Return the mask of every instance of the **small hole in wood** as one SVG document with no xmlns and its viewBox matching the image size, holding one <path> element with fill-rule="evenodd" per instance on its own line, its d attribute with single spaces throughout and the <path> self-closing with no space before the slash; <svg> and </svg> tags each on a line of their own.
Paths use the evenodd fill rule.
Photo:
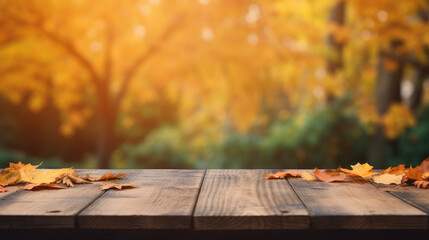
<svg viewBox="0 0 429 240">
<path fill-rule="evenodd" d="M 284 209 L 279 211 L 284 214 L 286 213 L 289 213 L 289 210 L 286 210 Z"/>
</svg>

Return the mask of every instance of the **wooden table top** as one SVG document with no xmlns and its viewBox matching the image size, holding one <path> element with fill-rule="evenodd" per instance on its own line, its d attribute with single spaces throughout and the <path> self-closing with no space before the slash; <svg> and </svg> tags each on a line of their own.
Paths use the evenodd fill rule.
<svg viewBox="0 0 429 240">
<path fill-rule="evenodd" d="M 220 170 L 125 170 L 76 170 L 79 175 L 89 174 L 98 175 L 110 172 L 128 174 L 115 182 L 120 183 L 138 184 L 138 188 L 119 191 L 113 190 L 101 191 L 98 184 L 80 184 L 72 188 L 56 190 L 27 191 L 11 186 L 8 191 L 0 194 L 0 229 L 41 229 L 46 228 L 69 229 L 172 229 L 211 230 L 279 230 L 292 229 L 296 230 L 311 229 L 428 229 L 429 197 L 429 190 L 417 189 L 413 186 L 407 187 L 408 192 L 386 192 L 378 190 L 378 186 L 368 183 L 339 183 L 311 182 L 298 178 L 267 180 L 261 175 L 278 171 L 267 169 Z"/>
</svg>

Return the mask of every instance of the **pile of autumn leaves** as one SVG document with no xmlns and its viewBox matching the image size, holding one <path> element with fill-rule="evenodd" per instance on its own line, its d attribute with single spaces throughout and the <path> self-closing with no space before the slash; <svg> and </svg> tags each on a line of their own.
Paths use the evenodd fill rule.
<svg viewBox="0 0 429 240">
<path fill-rule="evenodd" d="M 39 165 L 24 164 L 20 162 L 18 163 L 10 163 L 9 167 L 0 171 L 0 192 L 7 192 L 7 186 L 18 185 L 23 189 L 30 190 L 53 189 L 61 189 L 70 187 L 74 187 L 74 184 L 88 184 L 96 182 L 101 182 L 100 188 L 101 190 L 114 189 L 120 190 L 126 188 L 131 188 L 136 187 L 135 185 L 125 184 L 116 184 L 107 180 L 110 180 L 119 178 L 125 175 L 121 173 L 115 175 L 111 173 L 96 177 L 87 175 L 82 177 L 77 175 L 77 173 L 71 168 L 66 168 L 46 171 L 42 170 L 35 171 Z"/>
<path fill-rule="evenodd" d="M 281 171 L 264 175 L 268 179 L 273 179 L 286 178 L 287 176 L 294 177 L 300 177 L 308 181 L 315 181 L 317 180 L 325 182 L 352 182 L 356 180 L 363 180 L 380 184 L 404 186 L 405 185 L 413 185 L 419 188 L 429 189 L 429 158 L 428 158 L 422 162 L 421 165 L 414 168 L 410 167 L 406 169 L 404 163 L 395 167 L 391 167 L 380 172 L 373 171 L 373 166 L 371 166 L 367 163 L 363 164 L 358 163 L 355 165 L 351 165 L 352 170 L 339 167 L 337 170 L 320 170 L 315 168 L 312 173 L 306 172 L 299 172 L 290 170 L 288 171 Z"/>
</svg>

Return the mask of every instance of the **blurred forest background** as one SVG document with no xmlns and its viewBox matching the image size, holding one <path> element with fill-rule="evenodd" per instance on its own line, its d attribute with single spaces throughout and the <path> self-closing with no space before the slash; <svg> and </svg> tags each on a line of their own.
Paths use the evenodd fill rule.
<svg viewBox="0 0 429 240">
<path fill-rule="evenodd" d="M 429 0 L 313 0 L 233 0 L 12 0 L 0 0 L 0 168 L 17 161 L 43 163 L 42 167 L 114 168 L 334 168 L 360 162 L 368 162 L 378 168 L 405 163 L 415 166 L 429 155 Z"/>
</svg>

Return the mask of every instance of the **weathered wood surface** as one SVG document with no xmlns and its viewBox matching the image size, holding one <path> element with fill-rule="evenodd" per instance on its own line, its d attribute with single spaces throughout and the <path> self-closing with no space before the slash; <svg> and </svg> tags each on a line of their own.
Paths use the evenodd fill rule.
<svg viewBox="0 0 429 240">
<path fill-rule="evenodd" d="M 117 181 L 119 183 L 123 183 L 138 184 L 138 188 L 121 191 L 109 190 L 81 213 L 79 214 L 78 219 L 79 227 L 83 228 L 98 229 L 191 229 L 192 215 L 205 170 L 128 170 L 126 177 Z"/>
<path fill-rule="evenodd" d="M 9 187 L 7 193 L 0 193 L 0 228 L 9 230 L 52 228 L 88 231 L 132 229 L 142 231 L 154 231 L 158 229 L 176 229 L 186 231 L 253 230 L 257 231 L 268 230 L 272 231 L 294 229 L 305 229 L 315 231 L 329 229 L 428 229 L 429 200 L 429 190 L 417 189 L 413 186 L 407 187 L 408 192 L 380 192 L 374 184 L 309 182 L 299 178 L 292 178 L 277 180 L 267 180 L 261 175 L 277 171 L 275 170 L 87 170 L 76 170 L 80 174 L 102 175 L 109 172 L 116 173 L 129 173 L 116 182 L 121 183 L 137 184 L 139 188 L 120 191 L 113 190 L 101 191 L 98 184 L 82 184 L 72 188 L 56 190 L 27 191 L 14 187 Z"/>
<path fill-rule="evenodd" d="M 398 192 L 394 191 L 390 192 L 389 193 L 404 201 L 429 214 L 429 190 L 423 189 L 418 189 L 414 186 L 402 186 L 400 187 L 392 187 L 395 188 L 399 188 L 400 190 L 404 190 L 404 192 Z M 379 188 L 388 188 L 393 186 L 388 186 L 381 184 L 373 184 Z"/>
<path fill-rule="evenodd" d="M 272 180 L 267 180 L 261 175 L 273 172 L 272 170 L 207 170 L 207 171 L 194 214 L 194 219 L 195 229 L 199 230 L 254 229 L 304 229 L 309 227 L 309 216 L 307 211 L 286 180 L 282 179 Z"/>
<path fill-rule="evenodd" d="M 349 183 L 328 183 L 317 181 L 304 181 L 300 179 L 289 178 L 288 180 L 300 198 L 306 206 L 311 216 L 311 228 L 316 229 L 423 229 L 428 227 L 428 215 L 409 204 L 386 192 L 378 191 L 374 185 L 357 181 Z"/>
<path fill-rule="evenodd" d="M 0 194 L 0 228 L 76 228 L 75 223 L 76 215 L 90 204 L 97 198 L 105 192 L 97 189 L 99 187 L 94 184 L 83 184 L 74 188 L 50 190 L 38 191 L 27 191 L 14 186 L 9 189 L 10 193 L 6 195 Z M 97 171 L 97 174 L 107 173 L 107 170 L 77 170 L 78 175 L 91 174 Z"/>
</svg>

